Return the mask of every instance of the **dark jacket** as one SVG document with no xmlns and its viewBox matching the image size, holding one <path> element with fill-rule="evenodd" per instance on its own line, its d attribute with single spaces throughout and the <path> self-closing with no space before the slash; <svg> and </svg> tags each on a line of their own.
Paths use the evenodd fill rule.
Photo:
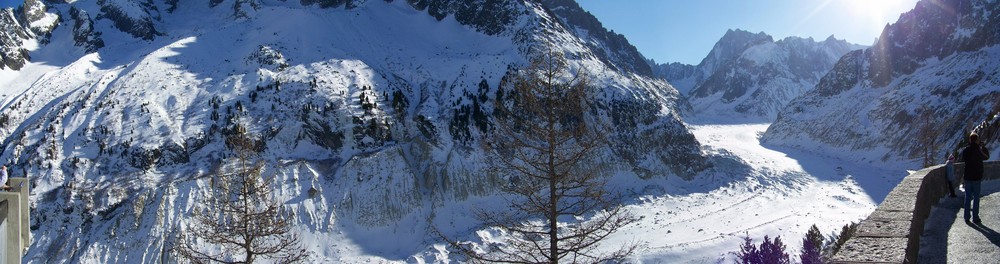
<svg viewBox="0 0 1000 264">
<path fill-rule="evenodd" d="M 989 159 L 989 153 L 987 149 L 979 144 L 971 144 L 963 150 L 962 155 L 965 166 L 964 180 L 969 181 L 979 181 L 983 179 L 984 166 L 983 161 Z"/>
</svg>

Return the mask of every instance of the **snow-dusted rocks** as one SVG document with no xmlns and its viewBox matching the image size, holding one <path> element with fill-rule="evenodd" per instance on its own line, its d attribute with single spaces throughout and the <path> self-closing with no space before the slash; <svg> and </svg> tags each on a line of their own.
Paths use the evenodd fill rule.
<svg viewBox="0 0 1000 264">
<path fill-rule="evenodd" d="M 22 45 L 25 41 L 33 36 L 27 28 L 23 25 L 23 22 L 14 10 L 10 8 L 0 9 L 0 33 L 0 64 L 0 69 L 7 68 L 14 70 L 19 70 L 30 58 L 27 50 Z"/>
<path fill-rule="evenodd" d="M 100 32 L 94 32 L 94 23 L 90 15 L 85 11 L 73 7 L 70 10 L 70 16 L 73 20 L 73 38 L 75 42 L 73 45 L 84 48 L 84 52 L 89 53 L 97 52 L 101 48 L 104 46 L 104 42 L 100 37 Z"/>
<path fill-rule="evenodd" d="M 130 34 L 134 37 L 146 40 L 151 40 L 162 33 L 158 32 L 153 22 L 160 19 L 160 15 L 158 9 L 152 0 L 97 0 L 100 7 L 100 12 L 97 19 L 107 19 L 113 22 L 115 27 L 119 30 Z"/>
</svg>

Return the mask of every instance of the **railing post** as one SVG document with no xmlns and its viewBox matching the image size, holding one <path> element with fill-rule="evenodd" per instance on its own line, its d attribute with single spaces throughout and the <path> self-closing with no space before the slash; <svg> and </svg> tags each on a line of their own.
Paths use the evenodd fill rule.
<svg viewBox="0 0 1000 264">
<path fill-rule="evenodd" d="M 6 192 L 0 191 L 0 201 L 7 201 L 7 207 L 5 211 L 0 213 L 6 213 L 6 236 L 0 238 L 1 239 L 5 240 L 6 247 L 0 250 L 3 250 L 6 256 L 5 263 L 21 263 L 25 244 L 21 238 L 21 219 L 20 200 L 20 194 L 15 192 Z"/>
<path fill-rule="evenodd" d="M 0 259 L 5 263 L 17 263 L 14 261 L 20 261 L 15 258 L 8 258 L 9 255 L 7 251 L 8 247 L 6 238 L 9 233 L 7 228 L 11 225 L 8 222 L 6 211 L 7 211 L 10 203 L 11 202 L 3 199 L 0 203 Z"/>
<path fill-rule="evenodd" d="M 30 207 L 28 201 L 30 189 L 30 183 L 26 177 L 11 177 L 9 180 L 10 186 L 21 189 L 16 189 L 20 197 L 19 202 L 20 220 L 20 233 L 22 241 L 23 251 L 21 255 L 27 251 L 27 247 L 31 244 L 30 223 Z"/>
</svg>

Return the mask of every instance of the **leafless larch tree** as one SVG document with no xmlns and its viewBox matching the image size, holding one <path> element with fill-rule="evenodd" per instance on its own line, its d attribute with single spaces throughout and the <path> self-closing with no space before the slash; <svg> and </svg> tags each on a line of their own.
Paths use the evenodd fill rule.
<svg viewBox="0 0 1000 264">
<path fill-rule="evenodd" d="M 483 141 L 486 149 L 492 157 L 491 171 L 504 177 L 503 190 L 511 194 L 508 210 L 477 212 L 485 226 L 498 229 L 507 235 L 502 243 L 489 243 L 482 245 L 467 243 L 452 243 L 473 261 L 491 263 L 597 263 L 624 258 L 636 250 L 638 243 L 627 243 L 610 252 L 597 251 L 598 245 L 621 227 L 637 222 L 637 218 L 620 205 L 620 199 L 606 188 L 607 176 L 602 173 L 602 163 L 596 153 L 606 146 L 605 134 L 610 133 L 590 111 L 588 79 L 583 73 L 571 71 L 565 58 L 560 53 L 548 52 L 533 57 L 530 65 L 510 81 L 505 81 L 501 88 L 507 91 L 507 95 L 498 95 L 495 111 L 495 127 Z"/>
<path fill-rule="evenodd" d="M 253 263 L 262 259 L 267 259 L 274 263 L 293 263 L 306 261 L 308 255 L 301 245 L 297 234 L 291 230 L 292 223 L 272 194 L 272 190 L 268 179 L 263 178 L 263 164 L 258 158 L 258 153 L 263 150 L 263 141 L 248 135 L 243 126 L 237 125 L 227 132 L 226 145 L 233 155 L 231 161 L 224 163 L 210 181 L 211 189 L 204 201 L 196 205 L 193 215 L 193 221 L 181 232 L 174 250 L 180 257 L 194 263 Z"/>
</svg>

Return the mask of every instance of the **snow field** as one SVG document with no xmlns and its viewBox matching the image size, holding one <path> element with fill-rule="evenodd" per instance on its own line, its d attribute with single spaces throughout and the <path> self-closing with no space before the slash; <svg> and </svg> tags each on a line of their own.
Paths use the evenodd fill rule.
<svg viewBox="0 0 1000 264">
<path fill-rule="evenodd" d="M 832 234 L 845 224 L 865 218 L 906 173 L 905 171 L 880 169 L 848 163 L 814 154 L 775 150 L 762 145 L 758 141 L 759 134 L 767 128 L 767 124 L 738 124 L 734 125 L 693 125 L 692 131 L 710 154 L 732 155 L 752 167 L 747 175 L 705 175 L 687 184 L 711 189 L 710 191 L 673 194 L 669 190 L 663 195 L 648 195 L 640 197 L 640 202 L 627 207 L 641 218 L 640 222 L 616 233 L 605 246 L 611 249 L 613 245 L 630 241 L 647 241 L 647 247 L 635 258 L 644 263 L 692 263 L 731 262 L 744 236 L 748 235 L 758 243 L 766 235 L 773 237 L 780 235 L 794 260 L 800 248 L 802 237 L 811 225 L 816 224 L 824 234 Z"/>
</svg>

